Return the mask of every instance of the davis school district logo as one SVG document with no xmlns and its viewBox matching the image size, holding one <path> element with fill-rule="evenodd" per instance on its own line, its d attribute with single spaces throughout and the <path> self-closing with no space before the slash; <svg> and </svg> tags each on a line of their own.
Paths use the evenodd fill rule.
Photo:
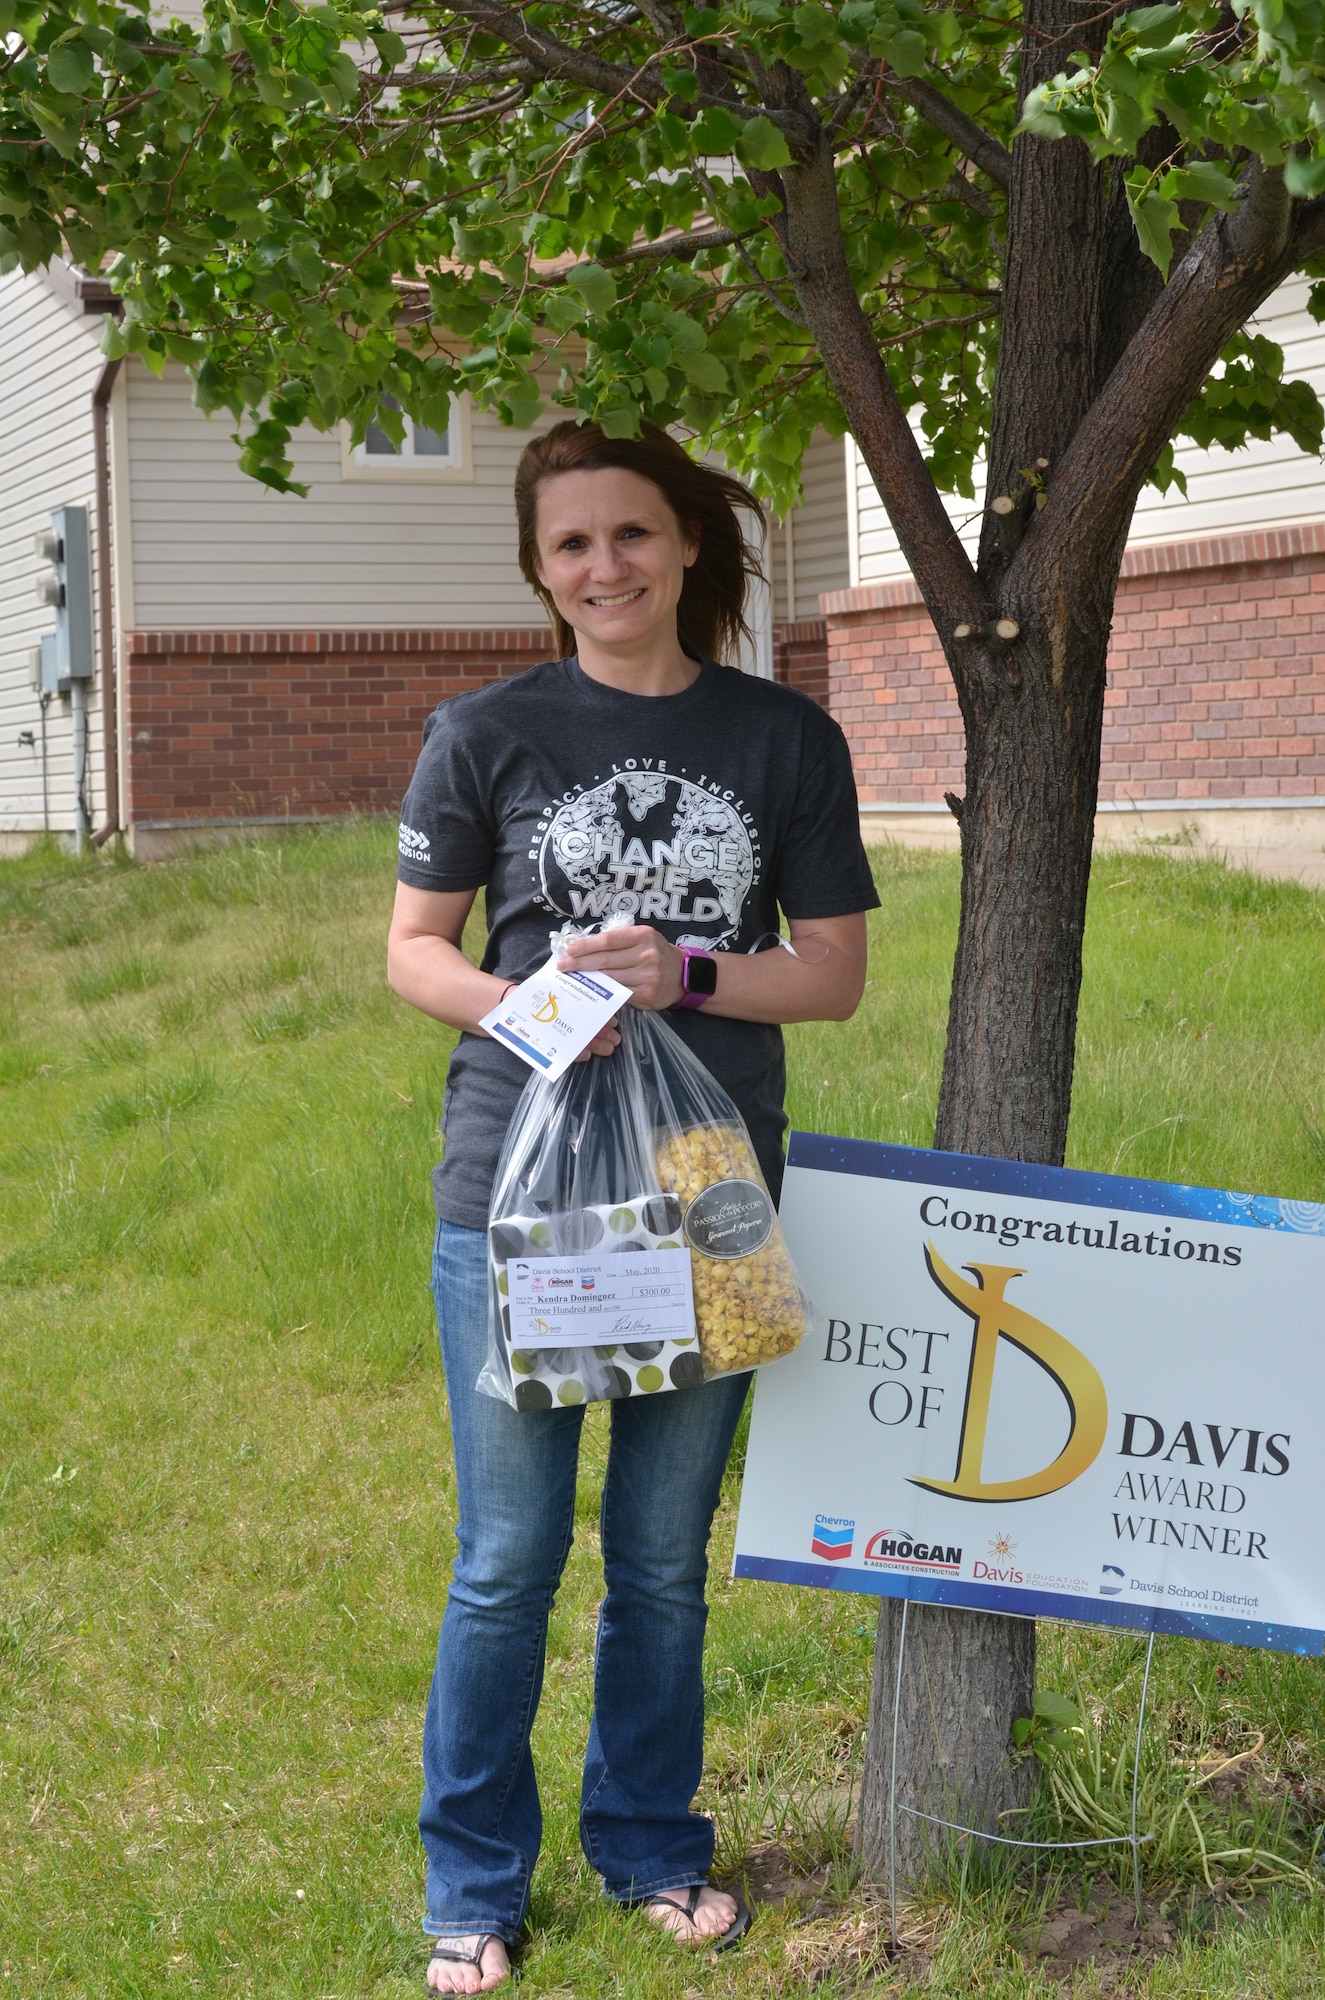
<svg viewBox="0 0 1325 2000">
<path fill-rule="evenodd" d="M 854 1533 L 854 1520 L 846 1520 L 839 1517 L 816 1516 L 812 1535 L 811 1550 L 814 1555 L 825 1561 L 838 1561 L 849 1557 L 852 1553 Z"/>
</svg>

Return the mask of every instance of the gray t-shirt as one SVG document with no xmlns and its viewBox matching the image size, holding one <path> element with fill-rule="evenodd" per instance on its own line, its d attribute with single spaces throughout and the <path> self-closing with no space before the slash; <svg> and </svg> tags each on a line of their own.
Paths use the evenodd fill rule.
<svg viewBox="0 0 1325 2000">
<path fill-rule="evenodd" d="M 815 702 L 792 690 L 707 661 L 688 690 L 659 698 L 633 696 L 590 679 L 572 656 L 443 703 L 425 724 L 424 747 L 401 810 L 399 880 L 426 891 L 485 890 L 488 937 L 481 966 L 506 980 L 522 980 L 547 961 L 550 934 L 570 922 L 590 929 L 618 909 L 678 942 L 716 951 L 747 951 L 778 928 L 779 918 L 839 917 L 879 904 L 861 841 L 849 751 L 838 725 Z M 510 1118 L 531 1072 L 513 1053 L 488 1037 L 464 1033 L 450 1061 L 443 1123 L 445 1158 L 433 1175 L 438 1216 L 464 1227 L 485 1228 L 496 1163 Z M 700 1010 L 668 1015 L 669 1023 L 736 1101 L 775 1196 L 781 1181 L 785 1060 L 779 1027 L 714 1017 Z"/>
</svg>

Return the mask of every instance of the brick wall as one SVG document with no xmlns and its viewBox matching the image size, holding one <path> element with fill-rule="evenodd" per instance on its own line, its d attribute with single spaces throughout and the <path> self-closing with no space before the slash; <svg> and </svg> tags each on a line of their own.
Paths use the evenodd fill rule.
<svg viewBox="0 0 1325 2000">
<path fill-rule="evenodd" d="M 773 627 L 774 676 L 777 681 L 797 688 L 825 706 L 829 706 L 829 673 L 827 627 L 823 618 L 779 624 Z"/>
<path fill-rule="evenodd" d="M 440 700 L 523 670 L 551 654 L 548 631 L 520 628 L 503 631 L 265 632 L 132 633 L 126 639 L 127 760 L 130 820 L 135 823 L 394 810 L 413 770 L 425 719 Z"/>
<path fill-rule="evenodd" d="M 1118 594 L 1111 642 L 1101 778 L 1102 799 L 1325 797 L 1325 522 L 1285 529 L 1128 551 Z M 851 742 L 862 801 L 932 801 L 963 782 L 964 733 L 946 665 L 917 591 L 909 581 L 825 595 L 829 699 Z"/>
<path fill-rule="evenodd" d="M 525 669 L 552 654 L 548 630 L 519 628 L 505 631 L 251 632 L 132 633 L 125 639 L 129 818 L 134 824 L 395 810 L 413 769 L 425 718 L 441 700 Z M 776 677 L 826 702 L 828 689 L 826 627 L 821 618 L 774 628 Z"/>
</svg>

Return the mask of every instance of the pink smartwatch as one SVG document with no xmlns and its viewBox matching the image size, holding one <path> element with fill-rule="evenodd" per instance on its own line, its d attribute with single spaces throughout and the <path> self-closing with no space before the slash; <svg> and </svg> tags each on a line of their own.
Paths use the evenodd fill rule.
<svg viewBox="0 0 1325 2000">
<path fill-rule="evenodd" d="M 677 1011 L 700 1008 L 715 994 L 717 983 L 717 961 L 710 953 L 681 945 L 682 960 L 682 997 L 667 1011 Z"/>
</svg>

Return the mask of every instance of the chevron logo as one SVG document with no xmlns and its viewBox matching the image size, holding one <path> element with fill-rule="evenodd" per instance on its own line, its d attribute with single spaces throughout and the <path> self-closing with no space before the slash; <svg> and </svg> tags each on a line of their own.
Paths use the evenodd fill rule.
<svg viewBox="0 0 1325 2000">
<path fill-rule="evenodd" d="M 837 1517 L 815 1516 L 810 1552 L 824 1561 L 837 1561 L 849 1557 L 852 1553 L 855 1522 Z"/>
</svg>

